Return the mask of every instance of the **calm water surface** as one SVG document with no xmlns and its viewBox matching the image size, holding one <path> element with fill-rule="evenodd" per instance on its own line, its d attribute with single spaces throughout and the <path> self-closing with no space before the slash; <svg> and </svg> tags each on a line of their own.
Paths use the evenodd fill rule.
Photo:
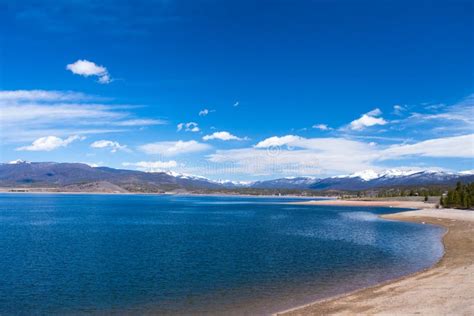
<svg viewBox="0 0 474 316">
<path fill-rule="evenodd" d="M 76 195 L 0 194 L 0 314 L 156 313 L 187 314 L 197 313 L 262 314 L 276 311 L 413 272 L 431 265 L 439 259 L 443 251 L 440 239 L 444 229 L 433 226 L 382 220 L 376 216 L 400 210 L 385 208 L 319 206 L 299 206 L 283 204 L 287 199 L 235 197 L 197 197 L 122 195 Z"/>
</svg>

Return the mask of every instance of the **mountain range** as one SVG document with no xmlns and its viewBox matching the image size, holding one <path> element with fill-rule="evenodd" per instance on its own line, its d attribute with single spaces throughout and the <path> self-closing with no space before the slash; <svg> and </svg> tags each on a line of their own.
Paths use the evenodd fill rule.
<svg viewBox="0 0 474 316">
<path fill-rule="evenodd" d="M 64 191 L 109 192 L 183 192 L 210 190 L 266 189 L 273 190 L 309 190 L 326 191 L 330 190 L 349 191 L 368 190 L 382 188 L 437 185 L 442 186 L 453 186 L 457 181 L 468 182 L 474 181 L 474 171 L 467 171 L 458 173 L 430 170 L 404 170 L 392 169 L 381 172 L 370 170 L 359 172 L 349 175 L 324 178 L 306 177 L 296 177 L 250 182 L 215 181 L 202 177 L 185 175 L 169 172 L 147 172 L 100 167 L 92 167 L 86 164 L 77 163 L 35 162 L 16 161 L 0 164 L 0 187 L 7 188 L 55 188 Z"/>
</svg>

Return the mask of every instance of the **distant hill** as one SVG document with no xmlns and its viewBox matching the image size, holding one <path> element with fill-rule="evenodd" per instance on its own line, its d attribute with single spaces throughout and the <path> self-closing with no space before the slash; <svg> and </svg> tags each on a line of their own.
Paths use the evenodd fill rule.
<svg viewBox="0 0 474 316">
<path fill-rule="evenodd" d="M 76 163 L 30 162 L 17 161 L 13 163 L 0 164 L 0 187 L 7 188 L 56 188 L 62 191 L 82 192 L 176 192 L 234 190 L 235 192 L 253 190 L 306 190 L 329 191 L 356 191 L 395 187 L 422 186 L 436 185 L 441 186 L 453 186 L 457 181 L 468 182 L 474 182 L 474 176 L 473 172 L 453 173 L 426 170 L 422 171 L 399 170 L 393 169 L 378 173 L 371 170 L 361 172 L 350 175 L 325 178 L 301 177 L 276 179 L 272 180 L 243 183 L 227 181 L 214 181 L 201 177 L 162 172 L 152 173 L 103 167 L 92 167 L 86 164 Z"/>
<path fill-rule="evenodd" d="M 427 170 L 421 171 L 399 170 L 393 169 L 378 173 L 371 170 L 356 173 L 351 175 L 325 178 L 319 179 L 307 177 L 293 178 L 284 178 L 280 179 L 256 182 L 252 186 L 260 188 L 272 188 L 328 190 L 358 191 L 383 188 L 417 186 L 453 186 L 457 181 L 470 182 L 474 181 L 474 174 L 469 172 L 459 173 L 451 173 Z"/>
<path fill-rule="evenodd" d="M 92 167 L 86 164 L 76 163 L 32 162 L 16 162 L 18 163 L 0 164 L 0 187 L 49 187 L 66 188 L 71 189 L 75 187 L 80 191 L 81 188 L 86 188 L 86 184 L 94 183 L 100 192 L 107 186 L 111 187 L 110 190 L 106 189 L 104 191 L 118 191 L 117 187 L 130 192 L 161 192 L 182 189 L 189 190 L 196 189 L 219 189 L 221 185 L 202 178 L 194 178 L 182 176 L 175 176 L 165 173 L 149 173 L 138 171 L 116 169 L 105 167 Z M 91 191 L 90 188 L 85 191 Z"/>
</svg>

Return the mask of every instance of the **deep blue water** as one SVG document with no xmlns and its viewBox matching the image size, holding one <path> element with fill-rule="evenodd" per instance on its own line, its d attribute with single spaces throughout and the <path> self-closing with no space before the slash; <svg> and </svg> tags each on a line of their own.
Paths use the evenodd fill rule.
<svg viewBox="0 0 474 316">
<path fill-rule="evenodd" d="M 78 195 L 0 194 L 0 314 L 125 313 L 263 313 L 272 312 L 403 275 L 430 266 L 439 259 L 443 251 L 440 239 L 444 229 L 434 226 L 383 220 L 376 215 L 400 210 L 385 208 L 302 206 L 283 204 L 287 199 L 273 198 L 156 196 L 138 195 Z"/>
</svg>

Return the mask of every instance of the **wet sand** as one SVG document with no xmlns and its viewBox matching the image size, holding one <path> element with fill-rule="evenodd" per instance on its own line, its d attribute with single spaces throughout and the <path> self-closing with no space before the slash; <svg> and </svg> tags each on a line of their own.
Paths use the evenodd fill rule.
<svg viewBox="0 0 474 316">
<path fill-rule="evenodd" d="M 426 208 L 420 210 L 384 215 L 383 217 L 388 219 L 440 225 L 448 229 L 443 239 L 445 253 L 442 259 L 432 268 L 392 281 L 326 300 L 313 303 L 280 313 L 286 315 L 326 315 L 330 314 L 349 315 L 359 314 L 368 315 L 380 314 L 387 315 L 474 315 L 474 211 Z M 375 204 L 369 204 L 373 206 L 413 207 L 417 202 L 405 202 L 400 204 L 396 201 L 382 201 L 390 203 L 385 205 Z M 354 205 L 363 206 L 358 203 L 368 201 L 355 201 Z M 348 203 L 337 205 L 350 205 Z M 323 204 L 312 202 L 316 205 Z"/>
</svg>

